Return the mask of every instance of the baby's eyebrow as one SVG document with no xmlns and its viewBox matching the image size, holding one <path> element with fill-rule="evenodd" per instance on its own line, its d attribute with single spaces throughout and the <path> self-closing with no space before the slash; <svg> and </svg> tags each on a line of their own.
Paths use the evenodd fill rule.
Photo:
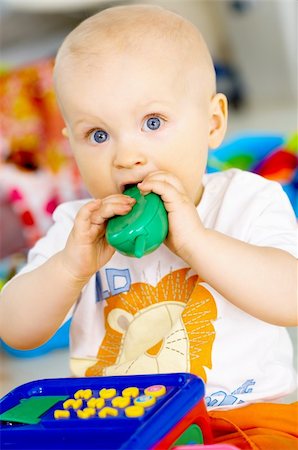
<svg viewBox="0 0 298 450">
<path fill-rule="evenodd" d="M 105 122 L 101 119 L 99 117 L 93 116 L 89 116 L 88 118 L 80 119 L 74 122 L 74 127 L 77 128 L 83 127 L 98 126 L 106 126 Z"/>
<path fill-rule="evenodd" d="M 166 113 L 168 111 L 172 108 L 174 103 L 172 101 L 164 100 L 154 100 L 156 99 L 140 103 L 139 103 L 134 112 L 138 112 L 141 111 L 145 113 L 155 113 L 162 112 Z M 103 120 L 100 116 L 88 114 L 86 112 L 86 116 L 81 117 L 74 121 L 73 126 L 74 128 L 101 127 L 107 127 L 108 125 L 105 120 Z"/>
<path fill-rule="evenodd" d="M 171 101 L 163 100 L 155 100 L 151 101 L 145 102 L 139 105 L 139 108 L 150 108 L 157 109 L 157 110 L 164 107 L 168 107 L 172 106 L 173 103 Z"/>
</svg>

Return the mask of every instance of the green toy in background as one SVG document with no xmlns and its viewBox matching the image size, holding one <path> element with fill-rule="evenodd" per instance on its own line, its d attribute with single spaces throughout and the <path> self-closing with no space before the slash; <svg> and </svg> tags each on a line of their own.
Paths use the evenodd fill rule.
<svg viewBox="0 0 298 450">
<path fill-rule="evenodd" d="M 165 208 L 160 196 L 152 192 L 146 195 L 142 195 L 137 186 L 130 186 L 123 193 L 137 200 L 131 211 L 124 216 L 116 216 L 110 219 L 107 226 L 106 237 L 109 244 L 115 248 L 121 253 L 130 256 L 140 258 L 145 255 L 150 253 L 159 247 L 167 236 L 168 230 L 168 220 Z"/>
</svg>

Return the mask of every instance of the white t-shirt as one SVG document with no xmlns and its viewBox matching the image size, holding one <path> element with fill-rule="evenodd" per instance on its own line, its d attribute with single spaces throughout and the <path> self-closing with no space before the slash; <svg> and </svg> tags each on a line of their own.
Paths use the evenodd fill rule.
<svg viewBox="0 0 298 450">
<path fill-rule="evenodd" d="M 208 408 L 237 406 L 246 402 L 277 399 L 296 389 L 296 377 L 292 361 L 292 347 L 286 329 L 259 320 L 240 310 L 202 280 L 178 257 L 162 245 L 156 251 L 140 259 L 127 257 L 116 252 L 109 262 L 94 276 L 84 288 L 80 297 L 65 320 L 72 316 L 71 330 L 70 361 L 73 374 L 77 376 L 90 375 L 114 375 L 147 373 L 192 372 L 202 377 L 206 383 L 206 400 Z M 204 192 L 197 210 L 205 226 L 250 244 L 280 248 L 297 255 L 297 227 L 295 217 L 287 197 L 278 183 L 266 180 L 255 174 L 233 169 L 228 171 L 205 175 L 203 179 Z M 64 247 L 78 210 L 87 200 L 66 203 L 59 206 L 54 213 L 55 222 L 45 237 L 38 242 L 29 254 L 29 262 L 22 272 L 29 271 L 38 266 Z"/>
</svg>

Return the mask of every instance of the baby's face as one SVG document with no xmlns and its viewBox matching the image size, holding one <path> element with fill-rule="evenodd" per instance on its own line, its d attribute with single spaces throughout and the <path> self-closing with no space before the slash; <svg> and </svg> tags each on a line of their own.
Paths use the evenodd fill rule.
<svg viewBox="0 0 298 450">
<path fill-rule="evenodd" d="M 103 60 L 95 58 L 86 62 L 66 65 L 59 81 L 59 97 L 66 123 L 68 136 L 82 177 L 91 195 L 96 198 L 103 198 L 109 195 L 123 192 L 125 185 L 140 182 L 151 172 L 161 170 L 170 172 L 179 178 L 194 203 L 199 200 L 202 190 L 201 179 L 205 170 L 208 146 L 208 137 L 210 130 L 210 106 L 211 96 L 209 90 L 194 93 L 187 83 L 182 67 L 177 67 L 171 58 L 160 58 L 153 60 L 145 55 L 135 59 L 126 54 L 114 56 L 105 54 Z"/>
</svg>

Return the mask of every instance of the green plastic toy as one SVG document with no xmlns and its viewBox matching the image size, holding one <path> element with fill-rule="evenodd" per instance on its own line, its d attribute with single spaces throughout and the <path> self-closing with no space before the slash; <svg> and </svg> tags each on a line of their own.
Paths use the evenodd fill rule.
<svg viewBox="0 0 298 450">
<path fill-rule="evenodd" d="M 171 447 L 185 446 L 195 444 L 204 444 L 203 435 L 201 428 L 197 425 L 195 424 L 191 424 L 180 436 Z"/>
<path fill-rule="evenodd" d="M 40 422 L 40 416 L 50 409 L 54 405 L 60 401 L 64 401 L 68 398 L 68 394 L 63 396 L 35 396 L 28 398 L 21 399 L 17 405 L 1 414 L 0 415 L 0 421 L 15 422 L 29 424 L 36 424 Z"/>
<path fill-rule="evenodd" d="M 131 211 L 124 216 L 115 216 L 108 221 L 106 233 L 106 238 L 109 244 L 115 248 L 121 253 L 130 256 L 140 258 L 145 255 L 150 253 L 159 247 L 167 236 L 168 230 L 168 222 L 167 213 L 160 197 L 154 193 L 150 193 L 146 195 L 142 195 L 137 186 L 132 186 L 125 190 L 124 194 L 134 198 L 136 202 Z"/>
</svg>

